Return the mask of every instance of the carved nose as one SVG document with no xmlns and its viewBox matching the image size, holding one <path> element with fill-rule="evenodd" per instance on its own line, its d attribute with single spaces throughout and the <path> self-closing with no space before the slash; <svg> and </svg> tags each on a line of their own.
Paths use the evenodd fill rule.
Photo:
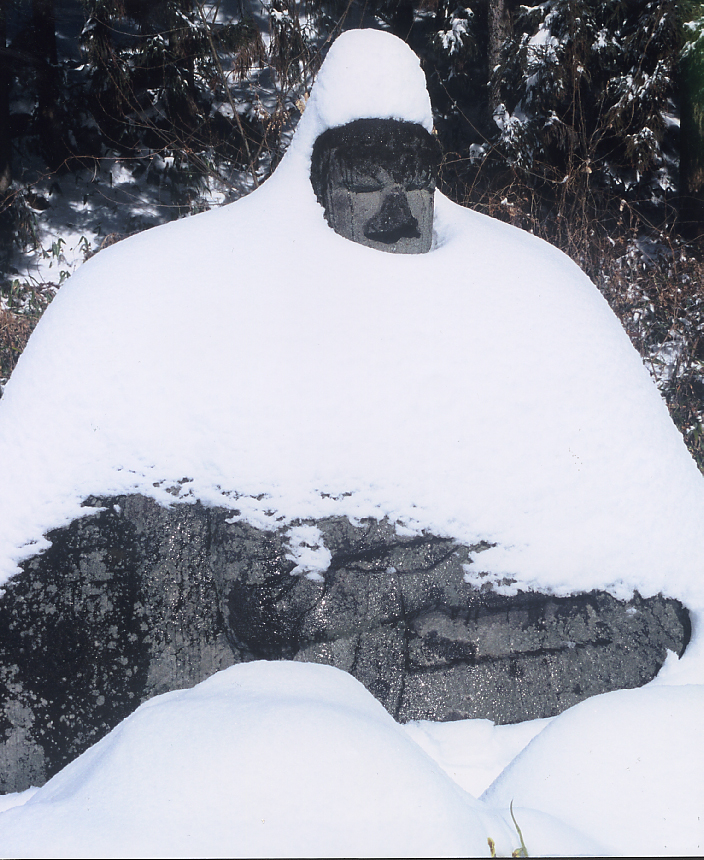
<svg viewBox="0 0 704 860">
<path fill-rule="evenodd" d="M 393 190 L 386 195 L 378 213 L 368 220 L 364 228 L 364 233 L 366 237 L 374 241 L 391 244 L 396 242 L 401 238 L 420 238 L 417 219 L 412 215 L 406 195 L 403 191 Z"/>
</svg>

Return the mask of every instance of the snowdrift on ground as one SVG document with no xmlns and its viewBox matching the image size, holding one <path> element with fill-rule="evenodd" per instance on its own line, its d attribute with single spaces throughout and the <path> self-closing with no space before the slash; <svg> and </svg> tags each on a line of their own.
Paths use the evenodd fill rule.
<svg viewBox="0 0 704 860">
<path fill-rule="evenodd" d="M 677 687 L 656 686 L 608 693 L 585 700 L 557 717 L 510 764 L 481 798 L 488 803 L 500 807 L 512 802 L 545 811 L 610 846 L 615 853 L 625 856 L 700 856 L 704 849 L 704 784 L 701 777 L 704 758 L 702 719 L 704 712 L 704 685 L 686 685 Z"/>
<path fill-rule="evenodd" d="M 165 694 L 147 702 L 103 739 L 46 784 L 25 805 L 0 814 L 0 855 L 16 857 L 233 856 L 241 857 L 488 856 L 487 836 L 494 837 L 499 851 L 509 853 L 520 843 L 506 816 L 489 809 L 458 787 L 403 731 L 364 687 L 350 676 L 332 667 L 288 662 L 257 662 L 231 667 L 190 690 Z M 525 822 L 539 822 L 546 851 L 588 851 L 593 843 L 547 816 L 524 811 Z"/>
</svg>

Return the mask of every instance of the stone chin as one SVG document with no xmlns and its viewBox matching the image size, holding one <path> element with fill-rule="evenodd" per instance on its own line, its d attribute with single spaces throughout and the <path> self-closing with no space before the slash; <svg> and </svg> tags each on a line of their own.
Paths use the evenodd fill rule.
<svg viewBox="0 0 704 860">
<path fill-rule="evenodd" d="M 420 125 L 390 119 L 360 119 L 346 125 L 328 130 L 319 136 L 314 146 L 311 164 L 311 182 L 329 225 L 340 235 L 350 240 L 382 251 L 394 253 L 425 253 L 431 249 L 433 229 L 433 199 L 440 154 L 436 139 Z"/>
</svg>

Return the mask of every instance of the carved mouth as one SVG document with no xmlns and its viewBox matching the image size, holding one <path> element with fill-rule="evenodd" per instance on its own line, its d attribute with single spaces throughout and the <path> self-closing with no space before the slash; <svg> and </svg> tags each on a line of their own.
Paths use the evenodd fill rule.
<svg viewBox="0 0 704 860">
<path fill-rule="evenodd" d="M 364 234 L 368 239 L 386 244 L 393 244 L 397 242 L 402 238 L 420 238 L 421 235 L 418 226 L 417 220 L 413 217 L 412 221 L 385 231 L 376 231 L 370 228 L 369 226 L 365 227 Z"/>
</svg>

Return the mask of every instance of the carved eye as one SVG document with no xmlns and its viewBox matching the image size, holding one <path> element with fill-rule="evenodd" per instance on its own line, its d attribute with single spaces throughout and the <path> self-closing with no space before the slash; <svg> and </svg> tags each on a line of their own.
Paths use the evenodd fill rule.
<svg viewBox="0 0 704 860">
<path fill-rule="evenodd" d="M 436 187 L 432 173 L 428 170 L 421 169 L 414 171 L 410 178 L 403 180 L 404 187 L 408 191 L 428 189 L 432 191 Z"/>
<path fill-rule="evenodd" d="M 383 188 L 383 183 L 378 179 L 371 175 L 354 172 L 350 172 L 345 178 L 345 186 L 351 191 L 358 193 L 367 193 L 379 191 Z"/>
</svg>

